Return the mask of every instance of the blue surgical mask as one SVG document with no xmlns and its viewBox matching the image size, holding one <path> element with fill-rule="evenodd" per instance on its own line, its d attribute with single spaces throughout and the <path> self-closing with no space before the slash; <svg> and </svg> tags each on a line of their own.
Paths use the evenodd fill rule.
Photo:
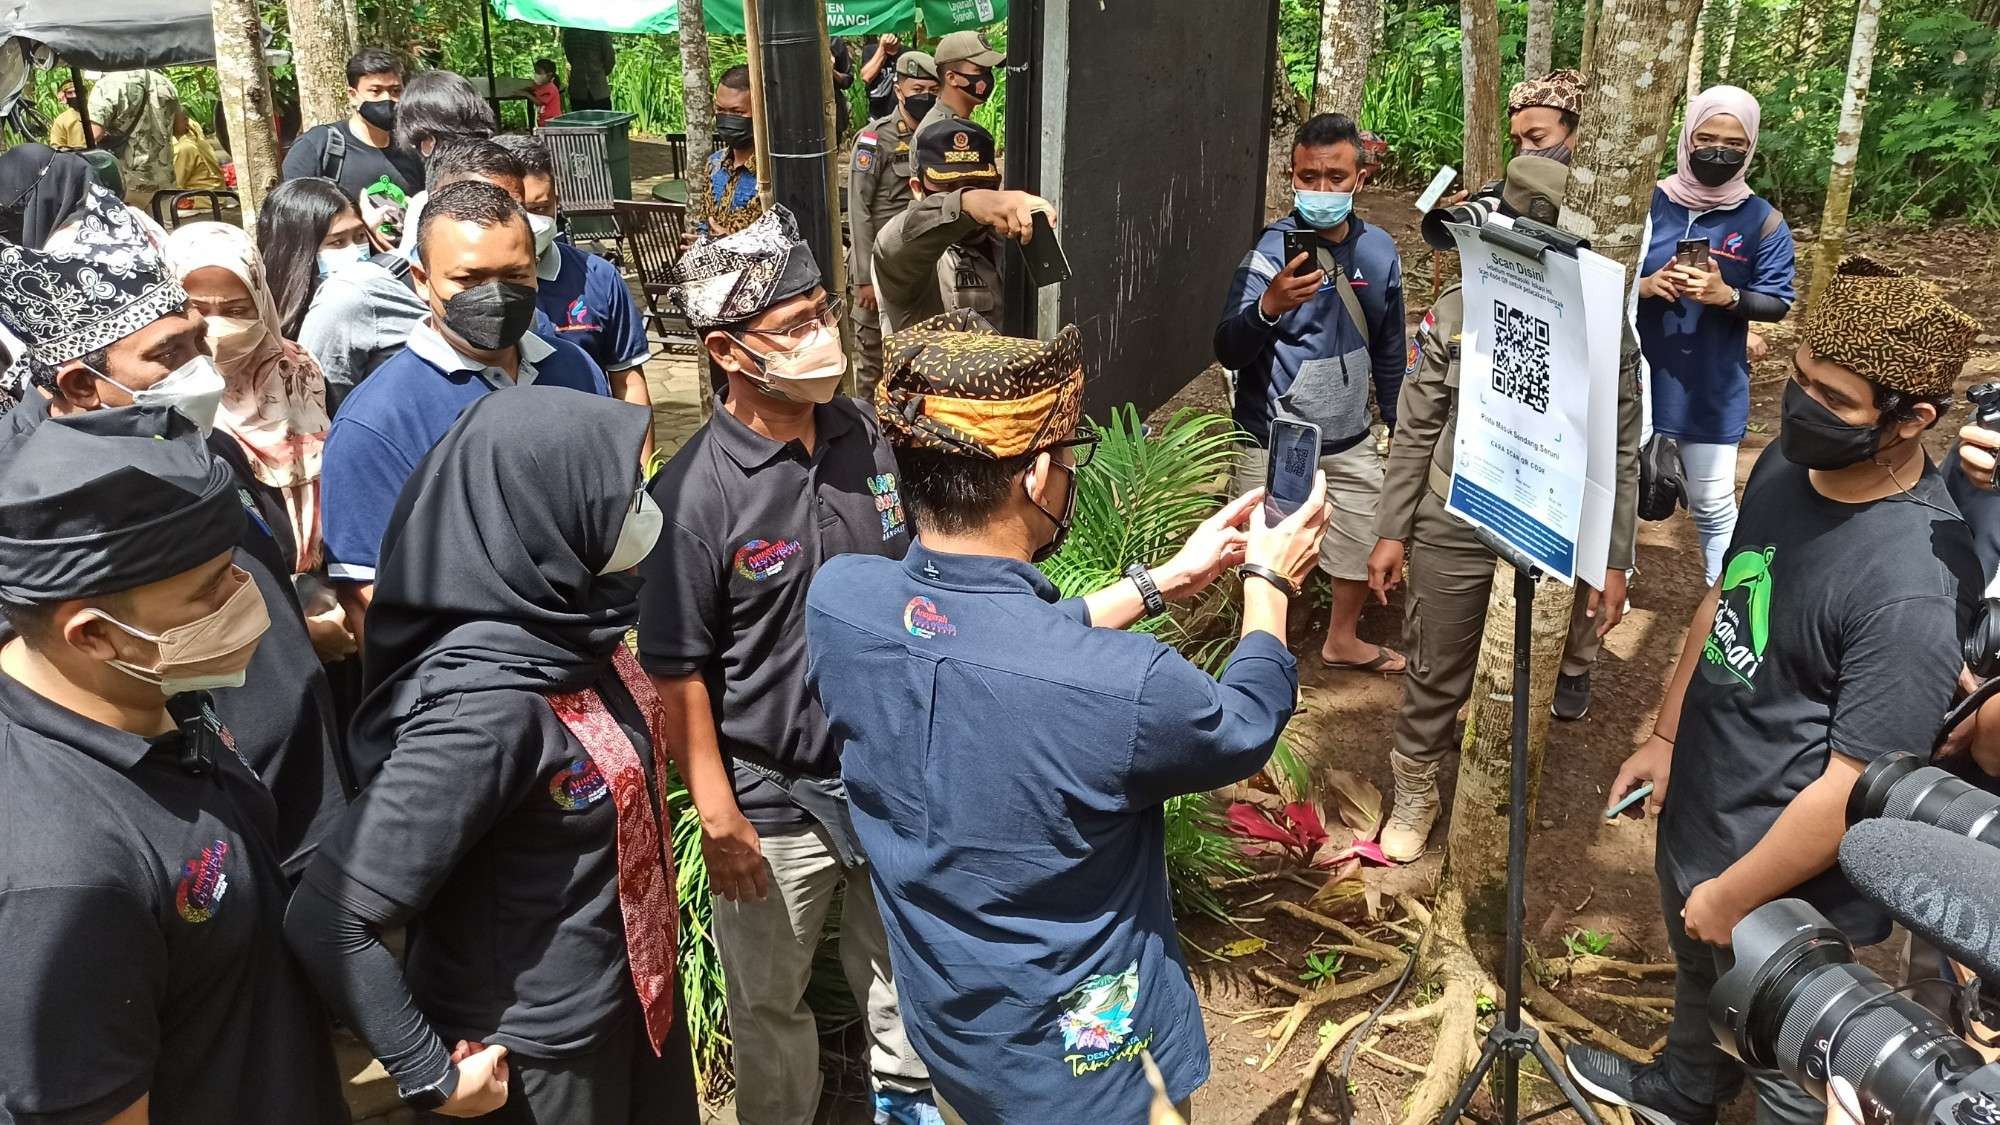
<svg viewBox="0 0 2000 1125">
<path fill-rule="evenodd" d="M 372 247 L 366 242 L 346 247 L 322 249 L 317 252 L 317 266 L 318 274 L 322 279 L 355 262 L 368 260 L 372 255 Z"/>
<path fill-rule="evenodd" d="M 1354 196 L 1352 192 L 1336 192 L 1295 189 L 1295 209 L 1300 218 L 1308 225 L 1318 230 L 1326 230 L 1338 226 L 1350 216 Z"/>
</svg>

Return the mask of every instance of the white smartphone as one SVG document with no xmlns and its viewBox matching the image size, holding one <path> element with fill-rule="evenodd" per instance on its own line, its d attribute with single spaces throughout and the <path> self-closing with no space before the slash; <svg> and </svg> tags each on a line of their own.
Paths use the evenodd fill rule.
<svg viewBox="0 0 2000 1125">
<path fill-rule="evenodd" d="M 1417 199 L 1415 205 L 1417 211 L 1422 214 L 1426 214 L 1435 207 L 1458 174 L 1451 165 L 1445 165 L 1440 167 L 1425 190 Z"/>
</svg>

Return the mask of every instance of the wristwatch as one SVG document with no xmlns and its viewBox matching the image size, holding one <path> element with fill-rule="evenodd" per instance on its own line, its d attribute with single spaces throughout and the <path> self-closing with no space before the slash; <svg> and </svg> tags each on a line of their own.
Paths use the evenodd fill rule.
<svg viewBox="0 0 2000 1125">
<path fill-rule="evenodd" d="M 1141 595 L 1146 614 L 1150 616 L 1167 612 L 1167 603 L 1157 585 L 1142 564 L 1134 563 L 1127 566 L 1124 571 L 1124 576 L 1132 580 Z"/>
<path fill-rule="evenodd" d="M 398 1088 L 398 1097 L 410 1108 L 423 1112 L 435 1111 L 447 1103 L 455 1092 L 458 1076 L 458 1070 L 456 1064 L 449 1064 L 443 1075 L 429 1085 L 413 1091 L 408 1091 Z"/>
<path fill-rule="evenodd" d="M 1236 568 L 1239 574 L 1245 577 L 1255 577 L 1268 583 L 1289 599 L 1297 597 L 1299 593 L 1298 587 L 1288 579 L 1273 569 L 1260 564 L 1243 563 Z"/>
</svg>

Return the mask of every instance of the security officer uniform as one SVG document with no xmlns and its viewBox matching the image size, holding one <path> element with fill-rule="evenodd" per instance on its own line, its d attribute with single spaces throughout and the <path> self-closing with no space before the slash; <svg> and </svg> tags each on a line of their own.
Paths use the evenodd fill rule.
<svg viewBox="0 0 2000 1125">
<path fill-rule="evenodd" d="M 962 211 L 962 192 L 969 189 L 998 189 L 1000 181 L 992 135 L 971 121 L 958 120 L 949 127 L 920 130 L 913 146 L 915 172 L 925 185 L 925 194 L 876 233 L 873 249 L 873 274 L 884 333 L 893 333 L 950 310 L 967 309 L 996 326 L 999 320 L 1001 240 Z"/>
<path fill-rule="evenodd" d="M 1402 390 L 1377 519 L 1377 536 L 1408 544 L 1409 576 L 1405 632 L 1409 653 L 1404 700 L 1393 732 L 1398 767 L 1432 771 L 1450 746 L 1456 716 L 1470 692 L 1494 575 L 1495 556 L 1466 522 L 1444 509 L 1452 469 L 1461 364 L 1462 291 L 1457 285 L 1447 290 L 1421 324 Z M 1628 326 L 1621 354 L 1618 477 L 1607 566 L 1628 571 L 1634 564 L 1639 440 L 1641 425 L 1638 351 Z M 1510 165 L 1501 200 L 1508 211 L 1553 223 L 1567 174 L 1562 166 L 1540 157 L 1518 157 Z M 1580 675 L 1589 672 L 1600 646 L 1595 619 L 1586 616 L 1588 590 L 1578 585 L 1561 674 Z"/>
<path fill-rule="evenodd" d="M 990 71 L 1005 63 L 1007 56 L 991 47 L 981 32 L 974 30 L 951 32 L 940 39 L 933 54 L 934 65 L 942 86 L 950 84 L 944 77 L 945 67 L 955 63 L 969 63 Z M 934 124 L 971 120 L 956 112 L 940 97 L 919 124 L 916 133 L 920 134 Z M 972 92 L 983 103 L 993 92 L 993 80 L 990 76 L 984 93 Z"/>
<path fill-rule="evenodd" d="M 876 233 L 907 208 L 913 197 L 910 182 L 914 169 L 911 143 L 916 130 L 900 105 L 894 112 L 869 122 L 857 136 L 850 155 L 848 219 L 853 261 L 859 265 L 849 273 L 851 287 L 872 283 L 870 268 Z M 852 302 L 860 353 L 857 375 L 857 398 L 870 399 L 882 371 L 881 313 Z M 895 77 L 936 80 L 936 71 L 928 54 L 905 50 L 895 61 Z"/>
</svg>

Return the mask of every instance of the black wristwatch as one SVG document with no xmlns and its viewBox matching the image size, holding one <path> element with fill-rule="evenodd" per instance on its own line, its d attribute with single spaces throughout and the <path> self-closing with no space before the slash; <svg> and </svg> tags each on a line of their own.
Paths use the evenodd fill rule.
<svg viewBox="0 0 2000 1125">
<path fill-rule="evenodd" d="M 1246 577 L 1255 577 L 1268 583 L 1289 599 L 1298 597 L 1299 588 L 1291 581 L 1273 569 L 1260 564 L 1243 563 L 1236 568 L 1239 574 Z"/>
<path fill-rule="evenodd" d="M 1125 576 L 1133 581 L 1141 595 L 1145 612 L 1148 616 L 1164 613 L 1167 609 L 1167 602 L 1145 567 L 1137 562 L 1127 566 L 1123 572 Z"/>
<path fill-rule="evenodd" d="M 447 1103 L 455 1092 L 458 1076 L 457 1066 L 451 1063 L 440 1078 L 429 1085 L 414 1091 L 405 1091 L 398 1087 L 398 1097 L 409 1107 L 421 1112 L 435 1111 Z"/>
</svg>

